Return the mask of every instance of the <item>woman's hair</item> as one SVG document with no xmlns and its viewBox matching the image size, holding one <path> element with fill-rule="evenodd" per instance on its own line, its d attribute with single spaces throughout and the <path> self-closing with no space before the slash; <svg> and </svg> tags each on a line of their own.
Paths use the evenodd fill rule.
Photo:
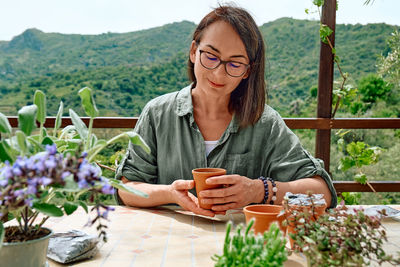
<svg viewBox="0 0 400 267">
<path fill-rule="evenodd" d="M 241 127 L 255 124 L 261 116 L 264 110 L 266 95 L 266 86 L 264 78 L 265 60 L 265 50 L 263 38 L 254 20 L 248 12 L 241 8 L 228 5 L 224 5 L 215 9 L 205 16 L 201 21 L 194 32 L 193 36 L 193 40 L 198 44 L 201 40 L 204 31 L 208 26 L 217 21 L 224 21 L 228 23 L 233 27 L 240 37 L 245 46 L 250 62 L 250 69 L 249 76 L 241 81 L 237 88 L 231 93 L 231 97 L 229 105 L 230 110 L 233 110 L 238 121 Z M 188 72 L 189 78 L 193 83 L 194 88 L 197 82 L 194 72 L 194 65 L 189 58 L 188 63 Z"/>
</svg>

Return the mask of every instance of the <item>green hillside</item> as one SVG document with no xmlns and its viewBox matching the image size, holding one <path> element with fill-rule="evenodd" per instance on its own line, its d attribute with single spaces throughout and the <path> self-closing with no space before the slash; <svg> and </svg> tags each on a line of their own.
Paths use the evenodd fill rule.
<svg viewBox="0 0 400 267">
<path fill-rule="evenodd" d="M 196 25 L 190 22 L 184 21 L 146 30 L 121 34 L 113 33 L 89 35 L 46 33 L 36 29 L 30 29 L 8 42 L 0 41 L 0 111 L 13 116 L 17 110 L 31 100 L 34 90 L 40 89 L 47 93 L 49 108 L 48 114 L 56 114 L 59 100 L 63 100 L 66 107 L 78 109 L 79 103 L 77 91 L 84 86 L 89 86 L 95 89 L 96 100 L 102 116 L 138 116 L 147 101 L 156 96 L 179 89 L 187 84 L 186 69 L 186 61 L 191 35 Z M 267 45 L 267 70 L 266 77 L 270 91 L 270 104 L 285 116 L 292 115 L 287 106 L 294 101 L 308 101 L 309 91 L 311 87 L 317 84 L 319 52 L 319 43 L 318 22 L 284 18 L 260 26 Z M 343 69 L 349 73 L 353 79 L 357 80 L 369 73 L 375 73 L 376 55 L 387 52 L 385 41 L 395 27 L 384 24 L 352 25 L 339 25 L 336 29 L 336 42 L 339 54 L 343 59 Z"/>
</svg>

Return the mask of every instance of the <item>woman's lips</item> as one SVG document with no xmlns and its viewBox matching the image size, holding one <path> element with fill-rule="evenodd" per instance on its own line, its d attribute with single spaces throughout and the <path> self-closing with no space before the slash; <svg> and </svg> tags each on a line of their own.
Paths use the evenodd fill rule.
<svg viewBox="0 0 400 267">
<path fill-rule="evenodd" d="M 224 85 L 225 84 L 220 84 L 212 82 L 213 81 L 208 80 L 210 84 L 214 87 L 223 87 Z"/>
</svg>

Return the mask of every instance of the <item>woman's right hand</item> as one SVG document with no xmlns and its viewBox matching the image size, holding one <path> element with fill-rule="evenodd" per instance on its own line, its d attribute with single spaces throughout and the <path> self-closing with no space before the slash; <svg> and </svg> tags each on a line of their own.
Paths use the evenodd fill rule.
<svg viewBox="0 0 400 267">
<path fill-rule="evenodd" d="M 170 186 L 171 193 L 173 201 L 184 209 L 195 213 L 201 215 L 212 217 L 214 218 L 215 212 L 208 210 L 200 208 L 198 203 L 198 199 L 193 194 L 187 191 L 194 188 L 195 184 L 193 180 L 175 180 Z"/>
</svg>

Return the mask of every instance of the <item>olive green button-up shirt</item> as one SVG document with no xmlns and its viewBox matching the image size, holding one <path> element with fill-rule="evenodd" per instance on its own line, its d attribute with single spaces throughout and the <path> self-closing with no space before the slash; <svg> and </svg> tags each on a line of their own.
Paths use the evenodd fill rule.
<svg viewBox="0 0 400 267">
<path fill-rule="evenodd" d="M 314 158 L 302 147 L 297 137 L 286 125 L 278 113 L 267 105 L 260 119 L 255 125 L 240 129 L 238 124 L 234 117 L 214 148 L 207 156 L 203 137 L 194 119 L 191 92 L 192 87 L 188 86 L 177 92 L 167 94 L 151 100 L 145 107 L 135 127 L 135 131 L 144 139 L 151 149 L 151 153 L 147 154 L 140 147 L 130 144 L 125 157 L 117 169 L 116 178 L 120 179 L 124 175 L 128 180 L 156 184 L 170 184 L 176 179 L 192 180 L 192 168 L 214 167 L 225 168 L 228 174 L 237 174 L 255 179 L 261 176 L 270 177 L 277 181 L 286 182 L 317 175 L 321 176 L 327 183 L 332 195 L 331 207 L 336 206 L 337 200 L 336 193 L 328 173 L 324 170 L 322 161 Z"/>
</svg>

